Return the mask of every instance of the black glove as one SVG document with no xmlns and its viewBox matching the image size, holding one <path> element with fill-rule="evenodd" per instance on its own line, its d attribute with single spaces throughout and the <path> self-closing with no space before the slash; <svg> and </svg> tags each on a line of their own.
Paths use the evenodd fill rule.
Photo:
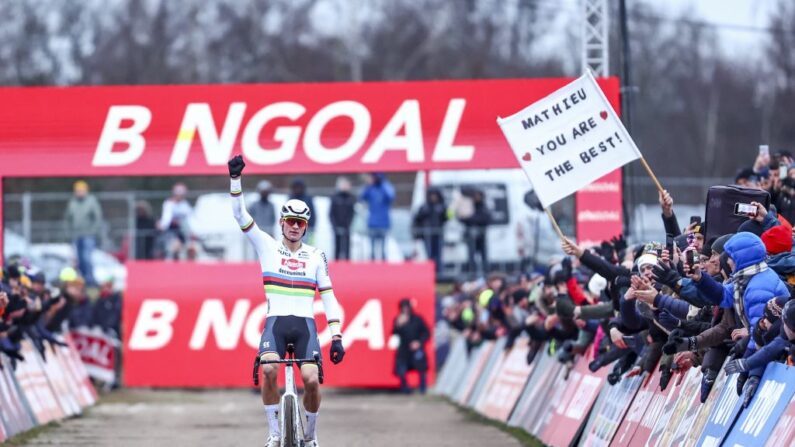
<svg viewBox="0 0 795 447">
<path fill-rule="evenodd" d="M 659 382 L 661 392 L 662 391 L 664 391 L 667 387 L 673 375 L 673 373 L 671 369 L 670 368 L 666 368 L 662 370 Z"/>
<path fill-rule="evenodd" d="M 708 369 L 704 375 L 703 373 L 700 392 L 700 399 L 701 403 L 705 403 L 706 400 L 713 387 L 717 377 L 719 371 L 712 369 Z"/>
<path fill-rule="evenodd" d="M 238 155 L 229 160 L 228 165 L 229 173 L 232 178 L 235 178 L 240 176 L 244 167 L 245 167 L 245 163 L 241 155 Z"/>
<path fill-rule="evenodd" d="M 724 368 L 726 374 L 742 373 L 748 371 L 747 362 L 743 359 L 737 359 L 728 361 Z"/>
<path fill-rule="evenodd" d="M 561 267 L 562 267 L 560 275 L 564 281 L 568 281 L 572 276 L 572 263 L 571 259 L 567 255 L 561 262 Z"/>
<path fill-rule="evenodd" d="M 343 360 L 345 353 L 344 347 L 343 347 L 341 339 L 333 339 L 331 344 L 330 351 L 330 358 L 333 364 L 339 364 Z"/>
<path fill-rule="evenodd" d="M 631 286 L 631 278 L 628 276 L 617 276 L 614 280 L 614 285 L 619 289 L 626 287 L 627 288 Z"/>
<path fill-rule="evenodd" d="M 744 390 L 743 407 L 746 408 L 748 407 L 756 392 L 761 379 L 757 376 L 752 376 L 748 378 L 745 384 Z"/>
<path fill-rule="evenodd" d="M 680 327 L 681 320 L 673 315 L 667 310 L 663 309 L 657 314 L 657 319 L 662 326 L 669 330 L 672 330 Z"/>
<path fill-rule="evenodd" d="M 620 252 L 626 249 L 627 249 L 628 245 L 625 239 L 624 238 L 623 234 L 621 234 L 611 239 L 611 242 L 616 251 L 616 252 Z"/>
<path fill-rule="evenodd" d="M 736 391 L 738 396 L 742 396 L 743 389 L 745 384 L 748 379 L 748 374 L 746 373 L 740 373 L 737 379 L 736 387 Z"/>
<path fill-rule="evenodd" d="M 667 286 L 676 291 L 679 289 L 679 282 L 681 277 L 677 271 L 660 262 L 658 265 L 653 266 L 653 275 L 657 282 Z"/>
<path fill-rule="evenodd" d="M 669 337 L 669 339 L 663 347 L 663 352 L 668 355 L 672 355 L 678 352 L 689 351 L 696 351 L 696 337 L 686 337 L 672 336 L 674 337 Z"/>
<path fill-rule="evenodd" d="M 613 263 L 615 259 L 614 249 L 613 245 L 609 242 L 603 241 L 600 246 L 598 250 L 599 254 L 606 260 L 611 263 Z"/>
<path fill-rule="evenodd" d="M 742 358 L 747 348 L 747 346 L 750 340 L 749 336 L 740 339 L 736 342 L 730 351 L 730 355 L 732 359 Z"/>
</svg>

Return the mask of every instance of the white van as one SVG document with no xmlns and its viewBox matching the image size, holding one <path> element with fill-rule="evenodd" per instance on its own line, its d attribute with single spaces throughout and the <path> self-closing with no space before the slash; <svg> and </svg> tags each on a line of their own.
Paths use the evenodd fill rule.
<svg viewBox="0 0 795 447">
<path fill-rule="evenodd" d="M 493 222 L 487 229 L 487 258 L 493 269 L 505 271 L 515 271 L 522 262 L 530 258 L 543 259 L 561 255 L 559 239 L 544 211 L 531 209 L 525 202 L 525 196 L 532 188 L 522 169 L 494 169 L 490 170 L 449 170 L 429 171 L 427 181 L 425 172 L 418 173 L 412 199 L 412 209 L 414 213 L 426 200 L 426 184 L 440 189 L 448 206 L 455 194 L 460 194 L 461 188 L 472 187 L 483 191 Z M 464 237 L 464 225 L 452 217 L 445 225 L 443 255 L 446 276 L 459 277 L 463 265 L 467 260 L 467 246 Z"/>
</svg>

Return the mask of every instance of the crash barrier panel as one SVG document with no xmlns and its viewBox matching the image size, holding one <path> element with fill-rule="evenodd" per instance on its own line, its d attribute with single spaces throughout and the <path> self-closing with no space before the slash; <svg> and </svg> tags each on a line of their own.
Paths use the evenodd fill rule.
<svg viewBox="0 0 795 447">
<path fill-rule="evenodd" d="M 742 399 L 736 393 L 737 374 L 727 376 L 721 369 L 710 395 L 703 404 L 700 400 L 702 373 L 699 367 L 675 372 L 665 390 L 659 388 L 661 372 L 656 367 L 652 374 L 644 373 L 635 377 L 624 377 L 617 385 L 609 385 L 606 380 L 609 366 L 593 373 L 588 368 L 589 356 L 581 356 L 572 365 L 564 366 L 543 347 L 531 365 L 520 364 L 527 354 L 527 341 L 520 338 L 511 349 L 505 350 L 501 339 L 459 351 L 458 365 L 464 365 L 456 376 L 451 368 L 444 373 L 452 382 L 456 377 L 460 384 L 446 384 L 434 391 L 462 405 L 469 405 L 485 416 L 525 430 L 547 444 L 555 446 L 579 445 L 584 446 L 761 446 L 795 445 L 795 367 L 777 363 L 769 364 L 748 407 L 742 409 Z"/>
<path fill-rule="evenodd" d="M 22 339 L 20 353 L 26 360 L 13 363 L 7 356 L 0 356 L 0 442 L 34 427 L 67 417 L 81 414 L 85 408 L 94 404 L 98 396 L 80 359 L 73 341 L 69 335 L 63 338 L 68 346 L 57 346 L 47 345 L 41 354 L 30 340 Z"/>
<path fill-rule="evenodd" d="M 84 366 L 91 378 L 109 384 L 113 384 L 116 380 L 116 367 L 118 358 L 118 351 L 122 345 L 118 339 L 107 334 L 98 327 L 90 328 L 81 327 L 70 330 L 70 334 L 75 344 L 77 351 Z"/>
<path fill-rule="evenodd" d="M 506 342 L 506 338 L 501 338 L 496 341 L 492 350 L 482 369 L 478 378 L 466 403 L 466 406 L 473 409 L 486 388 L 487 384 L 494 380 L 495 374 L 500 368 L 505 354 L 504 349 Z"/>
<path fill-rule="evenodd" d="M 440 370 L 437 379 L 436 385 L 431 391 L 435 394 L 450 396 L 455 386 L 462 380 L 462 376 L 466 373 L 466 367 L 468 358 L 466 341 L 463 336 L 455 336 L 451 344 L 450 351 L 444 364 Z"/>
</svg>

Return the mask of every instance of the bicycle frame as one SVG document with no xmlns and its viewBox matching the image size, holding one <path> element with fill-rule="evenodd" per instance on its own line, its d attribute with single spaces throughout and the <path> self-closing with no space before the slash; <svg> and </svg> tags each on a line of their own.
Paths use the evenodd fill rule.
<svg viewBox="0 0 795 447">
<path fill-rule="evenodd" d="M 254 374 L 254 384 L 258 386 L 259 366 L 266 364 L 285 364 L 285 390 L 280 399 L 279 420 L 282 438 L 281 443 L 282 447 L 303 447 L 305 435 L 295 382 L 293 366 L 296 363 L 315 363 L 318 367 L 319 382 L 323 384 L 323 375 L 322 362 L 318 353 L 311 359 L 295 359 L 293 344 L 288 344 L 286 358 L 279 360 L 261 360 L 259 356 L 255 359 Z"/>
</svg>

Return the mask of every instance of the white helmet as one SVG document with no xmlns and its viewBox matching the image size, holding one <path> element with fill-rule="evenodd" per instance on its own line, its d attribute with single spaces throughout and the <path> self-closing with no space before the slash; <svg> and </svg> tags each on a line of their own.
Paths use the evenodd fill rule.
<svg viewBox="0 0 795 447">
<path fill-rule="evenodd" d="M 290 218 L 296 218 L 304 220 L 308 222 L 311 217 L 311 211 L 304 201 L 296 199 L 290 199 L 282 206 L 280 216 L 281 219 Z"/>
</svg>

